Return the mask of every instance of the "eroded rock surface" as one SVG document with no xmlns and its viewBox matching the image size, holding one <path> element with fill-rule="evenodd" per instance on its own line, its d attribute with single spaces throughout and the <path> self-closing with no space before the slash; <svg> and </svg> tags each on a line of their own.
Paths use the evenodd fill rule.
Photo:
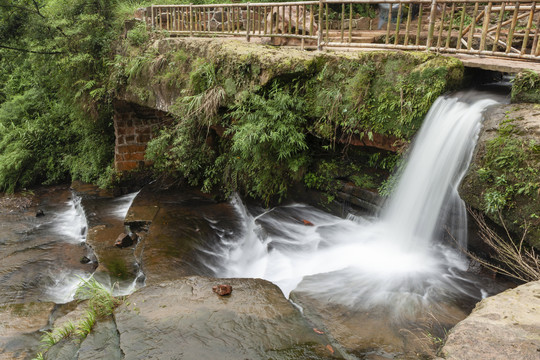
<svg viewBox="0 0 540 360">
<path fill-rule="evenodd" d="M 210 276 L 215 273 L 209 268 L 212 259 L 205 255 L 204 250 L 211 249 L 212 244 L 219 244 L 221 236 L 233 233 L 238 221 L 231 203 L 220 203 L 213 200 L 210 196 L 195 190 L 181 189 L 157 190 L 151 187 L 145 187 L 136 197 L 127 214 L 125 222 L 130 226 L 133 231 L 139 231 L 142 235 L 136 251 L 137 257 L 140 261 L 148 285 L 176 279 L 183 276 L 200 275 Z"/>
<path fill-rule="evenodd" d="M 222 297 L 212 292 L 212 287 L 221 281 L 217 279 L 198 277 L 190 277 L 182 279 L 150 286 L 144 288 L 131 295 L 125 303 L 117 309 L 115 317 L 120 337 L 120 346 L 126 360 L 133 359 L 225 359 L 316 359 L 341 358 L 333 348 L 326 348 L 329 343 L 325 336 L 317 333 L 304 320 L 297 309 L 284 298 L 279 288 L 269 282 L 259 279 L 226 279 L 234 289 L 230 296 Z"/>
<path fill-rule="evenodd" d="M 49 317 L 54 307 L 54 303 L 48 302 L 33 302 L 35 303 L 0 305 L 0 360 L 10 360 L 25 359 L 31 356 L 37 351 L 39 335 L 38 331 L 43 328 L 48 324 Z"/>
<path fill-rule="evenodd" d="M 497 209 L 498 207 L 506 225 L 510 231 L 519 234 L 516 239 L 524 232 L 522 226 L 527 222 L 529 226 L 527 240 L 530 245 L 540 247 L 540 186 L 540 104 L 521 104 L 501 105 L 490 108 L 486 113 L 484 123 L 470 167 L 460 186 L 460 196 L 470 206 L 483 212 L 495 223 L 502 225 Z"/>
<path fill-rule="evenodd" d="M 485 299 L 476 306 L 471 315 L 454 327 L 450 333 L 442 351 L 443 356 L 448 360 L 536 360 L 540 358 L 540 281 L 535 281 Z"/>
</svg>

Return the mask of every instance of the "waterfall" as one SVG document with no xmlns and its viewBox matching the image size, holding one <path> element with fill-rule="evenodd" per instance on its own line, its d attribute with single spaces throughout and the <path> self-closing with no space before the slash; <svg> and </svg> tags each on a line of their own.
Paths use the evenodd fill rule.
<svg viewBox="0 0 540 360">
<path fill-rule="evenodd" d="M 385 206 L 381 219 L 389 225 L 396 246 L 407 247 L 426 248 L 433 239 L 436 232 L 440 232 L 441 218 L 453 211 L 464 215 L 464 206 L 457 192 L 457 188 L 468 167 L 474 149 L 481 125 L 482 112 L 487 106 L 497 103 L 493 100 L 485 99 L 467 103 L 456 97 L 450 98 L 440 97 L 431 107 L 417 136 L 405 167 L 399 176 L 399 182 L 397 188 Z M 466 243 L 466 223 L 462 222 L 467 218 L 461 215 L 450 226 L 449 230 L 463 247 Z"/>
<path fill-rule="evenodd" d="M 497 102 L 475 94 L 439 98 L 431 108 L 408 154 L 406 163 L 398 174 L 399 183 L 378 218 L 351 216 L 343 219 L 306 205 L 298 204 L 278 207 L 270 210 L 246 208 L 238 198 L 232 202 L 244 224 L 243 232 L 233 241 L 222 242 L 212 250 L 220 265 L 214 269 L 218 277 L 259 277 L 272 281 L 280 287 L 287 297 L 292 290 L 307 292 L 329 301 L 362 308 L 383 304 L 398 312 L 420 305 L 425 305 L 445 299 L 459 297 L 482 298 L 483 289 L 464 275 L 468 264 L 454 245 L 442 242 L 443 235 L 447 230 L 457 241 L 466 241 L 466 212 L 456 190 L 469 164 L 481 124 L 482 114 L 486 107 Z M 307 226 L 303 220 L 307 220 L 314 226 Z"/>
</svg>

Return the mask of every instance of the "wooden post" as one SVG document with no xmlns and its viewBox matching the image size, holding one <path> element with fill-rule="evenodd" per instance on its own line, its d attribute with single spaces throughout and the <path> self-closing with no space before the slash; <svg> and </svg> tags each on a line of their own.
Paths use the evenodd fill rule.
<svg viewBox="0 0 540 360">
<path fill-rule="evenodd" d="M 463 3 L 463 5 L 460 23 L 457 41 L 456 47 L 457 49 L 461 49 L 461 42 L 463 34 L 463 30 L 465 14 L 467 5 L 467 3 Z"/>
<path fill-rule="evenodd" d="M 447 37 L 445 47 L 448 48 L 449 48 L 450 44 L 451 36 L 453 28 L 454 15 L 455 9 L 455 3 L 452 3 L 452 5 L 450 15 L 449 25 Z"/>
<path fill-rule="evenodd" d="M 310 35 L 313 35 L 314 22 L 314 18 L 313 5 L 310 5 L 310 15 L 311 13 L 310 20 Z M 320 31 L 321 27 L 320 29 L 319 27 L 319 33 Z"/>
<path fill-rule="evenodd" d="M 302 18 L 303 18 L 302 34 L 303 36 L 301 40 L 301 50 L 304 50 L 305 42 L 306 28 L 306 15 L 307 9 L 305 5 L 301 5 L 303 6 L 303 14 Z"/>
<path fill-rule="evenodd" d="M 251 18 L 250 11 L 251 11 L 250 7 L 250 3 L 248 1 L 247 6 L 247 14 L 246 23 L 247 21 L 246 28 L 246 41 L 249 42 L 250 42 L 250 35 L 251 21 L 250 23 Z"/>
<path fill-rule="evenodd" d="M 534 38 L 533 41 L 531 52 L 531 55 L 535 55 L 536 56 L 537 45 L 538 45 L 537 43 L 539 39 L 540 25 L 540 16 L 539 14 L 538 19 L 536 25 Z"/>
<path fill-rule="evenodd" d="M 436 0 L 432 0 L 428 27 L 428 37 L 426 43 L 426 50 L 429 50 L 431 46 L 433 36 L 435 21 L 435 12 L 437 7 Z"/>
<path fill-rule="evenodd" d="M 263 16 L 264 33 L 265 36 L 267 33 L 267 8 L 266 6 L 264 7 Z"/>
<path fill-rule="evenodd" d="M 487 7 L 484 11 L 484 22 L 482 30 L 482 34 L 480 46 L 479 50 L 482 51 L 485 49 L 485 45 L 487 33 L 488 31 L 491 14 L 492 3 L 490 0 Z"/>
<path fill-rule="evenodd" d="M 344 25 L 345 7 L 345 3 L 342 3 L 341 23 L 341 31 L 340 42 L 344 43 L 343 42 L 344 40 Z"/>
<path fill-rule="evenodd" d="M 474 7 L 472 19 L 472 23 L 470 24 L 468 37 L 467 44 L 467 50 L 471 50 L 473 36 L 475 31 L 476 22 L 476 18 L 478 10 L 479 4 L 480 3 L 476 2 Z"/>
<path fill-rule="evenodd" d="M 496 32 L 492 49 L 493 53 L 497 50 L 498 46 L 499 38 L 503 20 L 505 9 L 505 2 L 503 2 L 500 9 L 499 16 L 497 24 Z"/>
<path fill-rule="evenodd" d="M 534 14 L 536 9 L 536 2 L 533 2 L 531 8 L 529 17 L 526 28 L 522 46 L 521 53 L 521 54 L 525 54 L 530 34 L 530 30 L 532 26 Z"/>
<path fill-rule="evenodd" d="M 516 1 L 511 27 L 508 35 L 505 53 L 509 53 L 512 46 L 512 42 L 515 29 L 515 28 L 517 24 L 517 18 L 520 4 L 519 1 Z"/>
<path fill-rule="evenodd" d="M 387 25 L 385 43 L 387 45 L 389 44 L 391 21 L 392 5 L 394 4 L 390 3 L 389 2 L 389 7 L 387 17 Z"/>
<path fill-rule="evenodd" d="M 286 15 L 285 6 L 282 6 L 282 20 L 281 25 L 282 30 L 281 35 L 285 34 L 286 32 L 286 26 L 285 19 Z"/>
<path fill-rule="evenodd" d="M 323 17 L 323 0 L 319 0 L 319 10 L 318 29 L 317 49 L 319 51 L 323 50 L 322 49 L 322 45 L 323 27 L 322 21 Z"/>
<path fill-rule="evenodd" d="M 154 5 L 151 5 L 151 23 L 153 30 L 155 27 L 155 18 Z"/>
<path fill-rule="evenodd" d="M 190 3 L 189 6 L 189 28 L 190 36 L 193 36 L 193 9 L 192 5 L 194 5 Z"/>
<path fill-rule="evenodd" d="M 443 30 L 444 26 L 444 21 L 446 9 L 446 3 L 443 4 L 441 15 L 440 18 L 441 19 L 439 27 L 439 32 L 438 36 L 437 43 L 436 47 L 439 48 L 441 47 L 442 37 Z"/>
<path fill-rule="evenodd" d="M 290 4 L 288 8 L 289 10 L 289 17 L 288 28 L 288 32 L 286 33 L 291 34 L 292 34 L 292 7 Z"/>
<path fill-rule="evenodd" d="M 349 5 L 349 30 L 348 39 L 349 45 L 352 41 L 352 25 L 353 7 L 351 2 Z"/>
<path fill-rule="evenodd" d="M 270 20 L 270 34 L 273 34 L 273 7 L 270 7 L 270 15 L 271 13 Z M 277 8 L 277 14 L 279 17 L 279 8 Z"/>
<path fill-rule="evenodd" d="M 417 46 L 419 45 L 421 30 L 422 26 L 423 8 L 423 4 L 420 4 L 419 8 L 418 23 L 417 32 L 416 36 L 415 45 Z"/>
<path fill-rule="evenodd" d="M 328 3 L 325 3 L 325 21 L 326 33 L 325 40 L 327 44 L 329 41 L 329 8 Z"/>
<path fill-rule="evenodd" d="M 403 3 L 399 3 L 397 16 L 396 21 L 396 25 L 395 36 L 394 45 L 398 45 L 399 41 L 399 33 L 401 22 L 402 4 Z"/>
<path fill-rule="evenodd" d="M 299 26 L 300 22 L 299 15 L 299 5 L 296 5 L 296 19 L 295 34 L 298 35 L 299 33 Z"/>
<path fill-rule="evenodd" d="M 239 24 L 242 22 L 240 22 L 242 15 L 242 10 L 241 12 L 240 7 L 237 7 L 236 10 L 236 15 L 238 15 L 236 19 L 238 21 L 237 24 L 238 25 L 236 29 L 237 31 L 235 32 L 240 33 L 240 29 L 243 27 Z"/>
<path fill-rule="evenodd" d="M 404 45 L 407 46 L 408 44 L 409 39 L 410 25 L 412 18 L 412 13 L 411 8 L 412 4 L 409 4 L 409 9 L 407 17 L 406 27 L 405 32 Z"/>
</svg>

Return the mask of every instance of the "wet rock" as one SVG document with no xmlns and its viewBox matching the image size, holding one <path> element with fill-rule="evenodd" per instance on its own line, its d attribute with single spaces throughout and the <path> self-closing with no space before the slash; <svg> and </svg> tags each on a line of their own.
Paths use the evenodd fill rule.
<svg viewBox="0 0 540 360">
<path fill-rule="evenodd" d="M 115 241 L 114 247 L 115 246 L 121 248 L 129 247 L 133 245 L 135 241 L 134 240 L 130 234 L 127 234 L 123 233 L 119 235 Z"/>
<path fill-rule="evenodd" d="M 200 250 L 210 249 L 222 240 L 219 234 L 234 234 L 237 230 L 238 217 L 230 203 L 218 203 L 208 195 L 188 188 L 175 189 L 171 188 L 164 190 L 150 186 L 142 189 L 134 200 L 126 216 L 126 223 L 132 229 L 143 223 L 148 229 L 136 249 L 135 254 L 140 261 L 148 285 L 192 275 L 212 275 L 214 272 L 206 267 L 205 263 L 211 263 L 213 259 L 208 254 Z"/>
<path fill-rule="evenodd" d="M 190 277 L 144 287 L 133 294 L 114 312 L 120 339 L 120 347 L 126 359 L 220 359 L 224 360 L 251 359 L 317 359 L 342 358 L 337 350 L 332 354 L 326 347 L 329 343 L 325 336 L 316 334 L 292 304 L 285 299 L 279 288 L 269 282 L 259 279 L 228 279 L 228 283 L 236 290 L 228 297 L 219 297 L 207 291 L 216 283 L 216 279 L 200 277 Z"/>
<path fill-rule="evenodd" d="M 77 355 L 80 345 L 78 341 L 68 338 L 60 341 L 51 347 L 44 356 L 44 360 L 77 360 Z"/>
<path fill-rule="evenodd" d="M 78 355 L 78 360 L 94 360 L 98 359 L 117 360 L 121 360 L 123 358 L 119 345 L 119 337 L 114 320 L 111 315 L 111 317 L 97 321 L 93 328 L 91 333 L 85 338 L 81 344 Z"/>
<path fill-rule="evenodd" d="M 31 358 L 38 350 L 39 346 L 40 334 L 39 330 L 46 327 L 50 315 L 54 308 L 54 303 L 48 302 L 32 302 L 34 303 L 18 304 L 0 305 L 0 360 L 21 360 Z"/>
<path fill-rule="evenodd" d="M 212 290 L 216 293 L 221 296 L 230 295 L 232 292 L 232 286 L 223 284 L 219 285 L 213 286 Z"/>
<path fill-rule="evenodd" d="M 35 216 L 37 217 L 41 217 L 45 216 L 44 211 L 40 209 L 38 210 L 37 211 Z"/>
<path fill-rule="evenodd" d="M 540 358 L 540 281 L 535 281 L 485 299 L 478 304 L 471 314 L 452 329 L 442 350 L 443 357 L 448 360 L 506 360 L 510 359 L 529 360 L 535 360 Z"/>
<path fill-rule="evenodd" d="M 448 308 L 448 312 L 444 315 L 419 313 L 414 315 L 406 314 L 396 316 L 391 306 L 372 306 L 364 308 L 356 306 L 348 306 L 336 303 L 321 295 L 303 291 L 300 284 L 300 289 L 294 290 L 290 296 L 291 300 L 303 309 L 303 314 L 313 326 L 312 331 L 316 334 L 323 334 L 332 340 L 331 345 L 334 350 L 338 349 L 354 358 L 369 360 L 394 359 L 406 360 L 433 359 L 436 353 L 437 345 L 427 334 L 432 334 L 433 337 L 444 337 L 443 328 L 449 328 L 458 321 L 464 318 L 466 314 L 456 309 Z M 436 330 L 432 324 L 436 324 Z"/>
</svg>

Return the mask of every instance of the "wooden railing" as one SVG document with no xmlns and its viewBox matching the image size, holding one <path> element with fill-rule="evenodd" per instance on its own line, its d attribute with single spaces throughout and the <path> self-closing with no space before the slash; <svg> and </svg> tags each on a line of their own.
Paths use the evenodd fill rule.
<svg viewBox="0 0 540 360">
<path fill-rule="evenodd" d="M 448 0 L 324 0 L 277 3 L 246 3 L 195 5 L 155 5 L 147 8 L 145 18 L 147 23 L 156 29 L 168 31 L 172 35 L 207 36 L 243 36 L 248 42 L 253 37 L 265 38 L 275 45 L 296 44 L 302 47 L 311 46 L 320 50 L 324 47 L 347 47 L 416 50 L 424 50 L 448 53 L 461 53 L 533 60 L 540 61 L 540 3 L 496 0 L 490 1 L 470 0 L 466 1 Z M 371 4 L 379 15 L 376 19 L 359 19 L 354 16 L 353 4 Z"/>
</svg>

